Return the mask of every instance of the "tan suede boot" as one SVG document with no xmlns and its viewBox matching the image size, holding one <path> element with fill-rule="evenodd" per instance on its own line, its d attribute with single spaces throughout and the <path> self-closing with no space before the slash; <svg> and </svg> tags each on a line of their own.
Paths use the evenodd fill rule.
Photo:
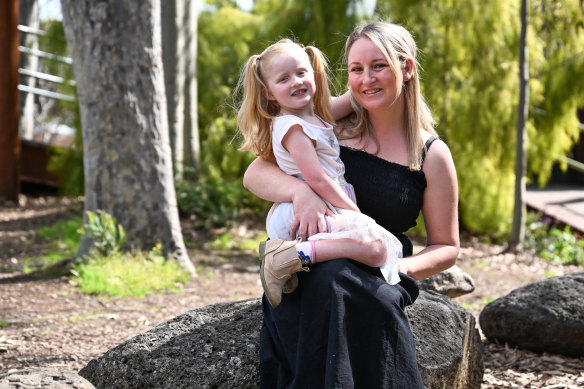
<svg viewBox="0 0 584 389">
<path fill-rule="evenodd" d="M 292 280 L 291 284 L 286 285 L 287 281 L 297 272 L 302 271 L 309 271 L 308 267 L 302 267 L 302 265 L 295 247 L 297 241 L 286 241 L 278 239 L 275 239 L 260 243 L 259 255 L 261 263 L 260 268 L 260 276 L 263 288 L 270 305 L 275 308 L 280 304 L 282 292 L 285 284 L 287 293 L 292 292 L 291 287 L 296 288 L 297 281 Z"/>
</svg>

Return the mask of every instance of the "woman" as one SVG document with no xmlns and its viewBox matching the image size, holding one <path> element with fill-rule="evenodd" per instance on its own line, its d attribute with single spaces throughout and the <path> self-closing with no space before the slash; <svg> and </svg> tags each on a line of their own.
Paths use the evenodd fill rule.
<svg viewBox="0 0 584 389">
<path fill-rule="evenodd" d="M 355 186 L 358 208 L 396 236 L 403 245 L 403 258 L 399 264 L 401 282 L 396 285 L 386 284 L 378 269 L 345 258 L 316 265 L 307 273 L 298 273 L 299 285 L 294 293 L 284 295 L 280 305 L 276 310 L 263 301 L 264 321 L 260 336 L 260 369 L 262 388 L 423 388 L 415 357 L 415 345 L 404 309 L 416 299 L 418 290 L 414 279 L 423 279 L 451 267 L 455 262 L 459 249 L 456 172 L 447 145 L 436 138 L 432 116 L 420 93 L 416 45 L 410 34 L 401 26 L 379 22 L 355 28 L 348 38 L 345 47 L 351 97 L 355 113 L 337 128 L 347 181 Z M 302 238 L 327 229 L 323 216 L 329 213 L 324 202 L 310 190 L 307 184 L 280 171 L 273 162 L 259 158 L 250 165 L 244 177 L 244 185 L 259 197 L 276 202 L 293 201 L 295 213 L 291 236 L 298 230 Z M 413 256 L 412 243 L 403 233 L 415 225 L 421 209 L 427 233 L 427 247 Z"/>
</svg>

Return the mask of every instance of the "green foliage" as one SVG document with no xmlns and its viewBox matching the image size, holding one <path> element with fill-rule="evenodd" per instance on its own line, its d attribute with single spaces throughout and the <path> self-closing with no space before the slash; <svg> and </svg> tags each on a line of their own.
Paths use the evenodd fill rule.
<svg viewBox="0 0 584 389">
<path fill-rule="evenodd" d="M 509 232 L 513 205 L 515 148 L 518 95 L 518 68 L 520 23 L 518 2 L 495 0 L 487 4 L 478 1 L 456 2 L 449 0 L 411 1 L 381 0 L 377 2 L 379 14 L 405 25 L 414 35 L 423 55 L 421 59 L 423 92 L 439 122 L 438 132 L 450 147 L 458 171 L 461 223 L 468 229 L 499 236 Z M 528 169 L 531 179 L 538 179 L 541 185 L 548 179 L 553 164 L 570 150 L 577 137 L 576 107 L 584 100 L 584 90 L 575 81 L 584 77 L 584 57 L 582 51 L 584 35 L 582 7 L 578 0 L 556 1 L 542 0 L 531 4 L 530 12 L 529 46 L 530 64 L 530 105 L 528 129 Z"/>
<path fill-rule="evenodd" d="M 51 247 L 49 251 L 39 256 L 26 258 L 23 261 L 28 272 L 34 271 L 38 267 L 57 262 L 61 260 L 74 257 L 80 242 L 80 237 L 78 230 L 82 224 L 82 216 L 78 215 L 69 219 L 60 221 L 50 226 L 43 227 L 37 232 L 37 236 L 41 239 L 51 242 Z"/>
<path fill-rule="evenodd" d="M 117 224 L 116 218 L 102 210 L 97 210 L 97 212 L 87 211 L 87 223 L 78 231 L 82 234 L 83 238 L 91 239 L 93 242 L 93 249 L 97 251 L 100 255 L 105 256 L 110 254 L 114 256 L 120 252 L 126 240 L 125 231 L 121 224 Z"/>
<path fill-rule="evenodd" d="M 162 256 L 161 246 L 155 246 L 150 253 L 136 252 L 132 253 L 101 255 L 97 253 L 90 254 L 83 262 L 74 266 L 72 273 L 81 290 L 85 293 L 106 295 L 118 297 L 130 296 L 139 297 L 143 296 L 150 292 L 180 289 L 189 279 L 189 274 L 182 269 L 175 261 L 167 260 Z"/>
<path fill-rule="evenodd" d="M 532 249 L 541 257 L 560 264 L 570 264 L 584 266 L 584 239 L 572 232 L 569 226 L 559 226 L 554 220 L 539 213 L 529 213 L 526 225 L 526 233 L 525 244 L 527 249 Z"/>
<path fill-rule="evenodd" d="M 9 323 L 2 321 L 0 321 L 0 328 L 4 328 L 9 326 Z"/>
</svg>

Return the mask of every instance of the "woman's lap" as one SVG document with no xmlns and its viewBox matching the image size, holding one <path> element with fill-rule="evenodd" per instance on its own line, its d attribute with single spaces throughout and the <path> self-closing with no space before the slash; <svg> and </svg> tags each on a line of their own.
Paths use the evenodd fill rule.
<svg viewBox="0 0 584 389">
<path fill-rule="evenodd" d="M 261 380 L 263 388 L 409 388 L 422 387 L 415 358 L 415 345 L 404 310 L 417 296 L 417 287 L 411 278 L 400 274 L 403 280 L 401 284 L 391 286 L 376 274 L 379 270 L 345 259 L 338 259 L 313 266 L 310 272 L 299 274 L 299 287 L 293 294 L 283 295 L 282 303 L 274 310 L 264 298 L 263 305 L 264 320 L 260 337 Z"/>
</svg>

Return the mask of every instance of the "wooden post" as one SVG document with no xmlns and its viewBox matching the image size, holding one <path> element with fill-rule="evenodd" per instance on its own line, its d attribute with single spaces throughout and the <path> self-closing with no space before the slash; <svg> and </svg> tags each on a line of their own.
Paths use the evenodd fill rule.
<svg viewBox="0 0 584 389">
<path fill-rule="evenodd" d="M 0 199 L 17 201 L 20 190 L 19 173 L 20 145 L 18 130 L 19 113 L 18 104 L 19 97 L 18 92 L 19 36 L 17 28 L 18 20 L 18 0 L 1 0 L 0 5 Z"/>
</svg>

